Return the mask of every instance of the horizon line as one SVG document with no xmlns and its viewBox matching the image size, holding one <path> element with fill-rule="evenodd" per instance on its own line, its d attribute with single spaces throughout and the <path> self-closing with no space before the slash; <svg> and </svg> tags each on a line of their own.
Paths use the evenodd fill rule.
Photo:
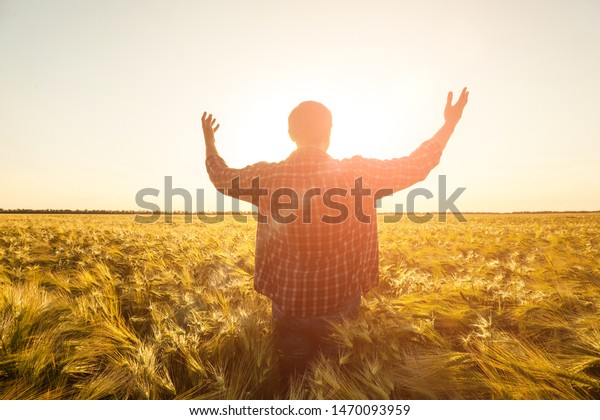
<svg viewBox="0 0 600 420">
<path fill-rule="evenodd" d="M 258 211 L 207 211 L 195 212 L 177 211 L 167 212 L 163 211 L 155 212 L 144 210 L 132 210 L 84 209 L 34 209 L 26 208 L 6 209 L 0 208 L 0 214 L 153 214 L 157 213 L 163 215 L 200 215 L 204 214 L 213 215 L 257 215 Z M 525 210 L 503 211 L 480 211 L 440 212 L 430 211 L 408 212 L 377 211 L 377 215 L 422 214 L 453 214 L 457 213 L 464 214 L 553 214 L 576 213 L 600 213 L 600 209 L 595 210 Z"/>
</svg>

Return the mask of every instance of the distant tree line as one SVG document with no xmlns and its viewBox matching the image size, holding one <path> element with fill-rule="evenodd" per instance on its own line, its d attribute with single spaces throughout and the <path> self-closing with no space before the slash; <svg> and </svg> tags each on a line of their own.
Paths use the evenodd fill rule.
<svg viewBox="0 0 600 420">
<path fill-rule="evenodd" d="M 152 214 L 153 212 L 146 210 L 113 210 L 65 209 L 4 209 L 0 208 L 0 214 Z M 540 214 L 565 213 L 598 213 L 600 210 L 569 210 L 567 211 L 524 211 L 502 212 L 461 212 L 464 214 Z M 196 212 L 174 211 L 168 214 L 196 214 L 219 215 L 244 214 L 250 215 L 257 214 L 255 211 L 227 212 L 222 211 L 218 212 Z M 381 214 L 398 214 L 393 212 L 385 212 Z M 167 214 L 166 212 L 159 212 L 159 214 Z M 437 214 L 435 211 L 433 214 Z"/>
<path fill-rule="evenodd" d="M 153 214 L 153 212 L 146 210 L 104 210 L 74 209 L 76 210 L 68 209 L 4 209 L 0 208 L 0 214 L 58 214 Z M 204 214 L 213 215 L 248 214 L 255 214 L 250 211 L 246 212 L 242 211 L 243 212 L 196 212 L 175 211 L 167 213 L 170 214 Z M 160 214 L 167 214 L 166 212 L 157 212 Z"/>
</svg>

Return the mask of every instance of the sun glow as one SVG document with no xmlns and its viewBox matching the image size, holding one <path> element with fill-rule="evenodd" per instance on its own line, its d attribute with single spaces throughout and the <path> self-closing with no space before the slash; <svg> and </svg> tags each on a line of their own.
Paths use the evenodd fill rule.
<svg viewBox="0 0 600 420">
<path fill-rule="evenodd" d="M 235 121 L 221 120 L 223 127 L 218 135 L 217 143 L 226 158 L 230 157 L 232 166 L 243 166 L 259 161 L 278 161 L 284 159 L 295 149 L 295 144 L 289 139 L 287 120 L 292 109 L 300 103 L 307 100 L 314 100 L 322 103 L 332 112 L 333 122 L 330 145 L 328 152 L 332 157 L 340 159 L 357 155 L 372 158 L 387 159 L 400 156 L 405 152 L 406 140 L 414 136 L 412 123 L 399 107 L 403 104 L 385 102 L 359 98 L 348 98 L 343 95 L 325 94 L 312 95 L 308 93 L 287 94 L 284 98 L 268 98 L 259 106 L 241 106 L 235 114 L 229 114 Z"/>
<path fill-rule="evenodd" d="M 393 122 L 390 110 L 382 107 L 375 107 L 371 106 L 365 107 L 361 106 L 361 102 L 351 103 L 333 100 L 327 105 L 333 113 L 333 125 L 329 153 L 336 158 L 342 158 L 360 155 L 367 157 L 386 159 L 395 156 L 389 156 L 393 152 L 394 135 Z"/>
</svg>

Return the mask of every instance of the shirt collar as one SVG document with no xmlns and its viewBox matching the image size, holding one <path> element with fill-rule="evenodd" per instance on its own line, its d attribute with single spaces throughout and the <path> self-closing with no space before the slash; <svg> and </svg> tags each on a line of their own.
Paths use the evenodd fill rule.
<svg viewBox="0 0 600 420">
<path fill-rule="evenodd" d="M 289 159 L 297 159 L 316 158 L 316 159 L 320 158 L 333 159 L 327 152 L 322 149 L 318 147 L 302 147 L 298 148 L 290 154 Z"/>
</svg>

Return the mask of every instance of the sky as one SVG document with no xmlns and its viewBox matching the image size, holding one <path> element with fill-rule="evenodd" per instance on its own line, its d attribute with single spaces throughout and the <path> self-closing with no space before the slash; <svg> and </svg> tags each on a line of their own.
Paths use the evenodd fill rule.
<svg viewBox="0 0 600 420">
<path fill-rule="evenodd" d="M 159 196 L 145 198 L 163 208 L 166 177 L 171 177 L 172 186 L 204 194 L 204 210 L 214 209 L 217 193 L 206 175 L 200 116 L 205 110 L 214 114 L 221 126 L 217 133 L 217 149 L 231 167 L 241 167 L 259 161 L 282 161 L 295 149 L 287 133 L 287 116 L 303 100 L 319 100 L 333 112 L 333 126 L 330 153 L 335 159 L 359 155 L 383 159 L 407 155 L 442 126 L 446 92 L 470 88 L 469 102 L 439 164 L 425 181 L 416 185 L 439 196 L 438 175 L 446 175 L 447 196 L 457 188 L 466 188 L 454 203 L 460 211 L 600 210 L 600 125 L 598 121 L 600 90 L 600 2 L 596 0 L 546 1 L 312 1 L 260 1 L 0 0 L 0 208 L 140 210 L 134 196 L 145 187 L 161 190 Z M 387 211 L 406 201 L 407 189 L 383 201 Z M 435 211 L 437 200 L 416 199 L 416 211 Z M 184 199 L 175 196 L 174 208 L 182 208 Z"/>
</svg>

